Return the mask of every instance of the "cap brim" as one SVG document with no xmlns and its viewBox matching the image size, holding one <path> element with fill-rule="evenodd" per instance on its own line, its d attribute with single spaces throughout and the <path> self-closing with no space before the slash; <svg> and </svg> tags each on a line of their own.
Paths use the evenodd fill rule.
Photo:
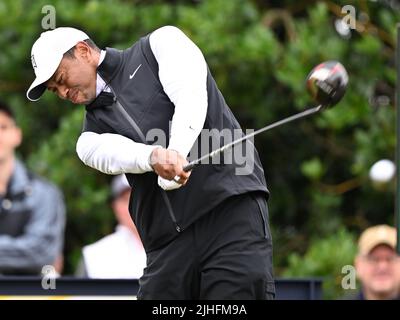
<svg viewBox="0 0 400 320">
<path fill-rule="evenodd" d="M 57 69 L 63 56 L 61 55 L 59 58 L 55 57 L 53 60 L 48 62 L 48 67 L 46 71 L 45 69 L 44 75 L 38 76 L 36 78 L 31 85 L 26 94 L 27 98 L 32 101 L 38 101 L 48 87 L 44 84 L 53 76 Z"/>
<path fill-rule="evenodd" d="M 29 100 L 31 101 L 35 101 L 39 100 L 41 96 L 42 96 L 46 89 L 46 86 L 43 84 L 49 79 L 44 79 L 46 80 L 36 78 L 28 90 L 26 95 Z"/>
<path fill-rule="evenodd" d="M 371 243 L 367 246 L 364 249 L 361 253 L 367 255 L 374 249 L 378 246 L 383 245 L 385 245 L 395 250 L 396 246 L 395 244 L 388 240 L 379 240 L 381 241 L 376 241 Z"/>
</svg>

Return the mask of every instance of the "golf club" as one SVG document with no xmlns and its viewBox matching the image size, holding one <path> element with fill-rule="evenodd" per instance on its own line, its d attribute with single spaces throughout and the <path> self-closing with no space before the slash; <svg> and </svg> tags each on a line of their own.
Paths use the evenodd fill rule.
<svg viewBox="0 0 400 320">
<path fill-rule="evenodd" d="M 345 93 L 348 82 L 348 75 L 342 64 L 336 61 L 326 61 L 313 68 L 307 77 L 306 86 L 313 99 L 318 103 L 317 107 L 311 108 L 266 126 L 250 134 L 246 135 L 207 154 L 195 160 L 184 166 L 183 170 L 187 172 L 199 165 L 205 160 L 220 154 L 238 144 L 261 133 L 290 122 L 316 113 L 322 110 L 332 107 L 338 103 Z"/>
</svg>

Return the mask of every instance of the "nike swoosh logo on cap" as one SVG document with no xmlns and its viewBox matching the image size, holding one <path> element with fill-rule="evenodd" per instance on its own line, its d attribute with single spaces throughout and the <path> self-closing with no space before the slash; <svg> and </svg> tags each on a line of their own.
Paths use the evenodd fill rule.
<svg viewBox="0 0 400 320">
<path fill-rule="evenodd" d="M 134 74 L 129 75 L 129 79 L 132 79 L 135 75 L 137 71 L 138 71 L 142 64 L 140 64 L 133 73 Z"/>
</svg>

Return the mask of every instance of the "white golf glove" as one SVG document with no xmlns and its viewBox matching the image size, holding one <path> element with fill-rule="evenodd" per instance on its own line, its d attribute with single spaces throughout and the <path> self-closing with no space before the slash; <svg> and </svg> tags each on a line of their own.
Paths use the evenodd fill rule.
<svg viewBox="0 0 400 320">
<path fill-rule="evenodd" d="M 158 184 L 162 189 L 167 191 L 177 189 L 181 187 L 183 185 L 178 183 L 173 180 L 168 180 L 163 178 L 159 176 L 158 177 Z"/>
</svg>

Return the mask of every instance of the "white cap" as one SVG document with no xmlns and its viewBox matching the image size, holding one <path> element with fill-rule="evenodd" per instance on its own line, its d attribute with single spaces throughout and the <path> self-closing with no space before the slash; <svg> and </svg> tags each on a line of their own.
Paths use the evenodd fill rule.
<svg viewBox="0 0 400 320">
<path fill-rule="evenodd" d="M 51 78 L 57 69 L 62 59 L 65 52 L 66 52 L 76 45 L 79 41 L 83 41 L 89 38 L 87 34 L 77 29 L 69 27 L 62 27 L 49 31 L 43 32 L 33 45 L 31 52 L 31 61 L 36 77 L 27 92 L 27 98 L 32 101 L 37 101 L 46 89 L 45 82 Z"/>
</svg>

